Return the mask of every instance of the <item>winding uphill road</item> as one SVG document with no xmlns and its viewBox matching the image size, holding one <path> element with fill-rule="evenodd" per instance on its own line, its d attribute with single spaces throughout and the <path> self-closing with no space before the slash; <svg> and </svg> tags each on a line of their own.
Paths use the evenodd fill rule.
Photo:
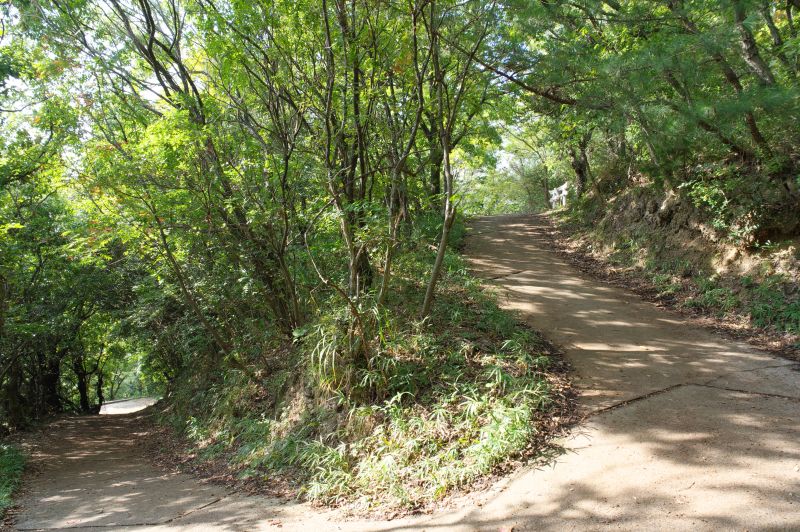
<svg viewBox="0 0 800 532">
<path fill-rule="evenodd" d="M 545 469 L 525 469 L 500 482 L 487 492 L 459 498 L 456 504 L 431 515 L 384 522 L 342 521 L 338 513 L 317 511 L 305 505 L 239 495 L 185 475 L 167 474 L 148 464 L 136 442 L 137 414 L 63 420 L 54 428 L 57 439 L 34 450 L 37 473 L 27 478 L 15 526 L 20 530 L 84 529 L 105 530 L 323 530 L 800 530 L 800 366 L 698 328 L 624 290 L 599 283 L 576 271 L 547 248 L 545 219 L 534 216 L 485 217 L 472 222 L 467 254 L 475 271 L 499 288 L 501 301 L 562 348 L 573 367 L 585 420 L 564 443 L 568 451 Z"/>
</svg>

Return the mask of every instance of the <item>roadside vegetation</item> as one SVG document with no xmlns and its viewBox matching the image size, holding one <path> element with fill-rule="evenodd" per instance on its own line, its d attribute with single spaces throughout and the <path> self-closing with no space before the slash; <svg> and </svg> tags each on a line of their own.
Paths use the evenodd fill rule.
<svg viewBox="0 0 800 532">
<path fill-rule="evenodd" d="M 25 464 L 25 458 L 21 451 L 14 445 L 0 443 L 0 520 L 2 520 L 7 510 L 13 506 L 12 496 L 20 484 Z"/>
<path fill-rule="evenodd" d="M 482 66 L 503 16 L 497 5 L 471 1 L 353 2 L 102 1 L 3 3 L 2 70 L 2 122 L 0 173 L 0 296 L 0 431 L 12 432 L 59 412 L 96 413 L 105 400 L 143 392 L 164 395 L 163 417 L 206 456 L 223 455 L 239 475 L 285 475 L 305 497 L 330 504 L 356 500 L 364 507 L 418 508 L 511 463 L 544 452 L 565 401 L 558 367 L 536 334 L 515 323 L 480 288 L 452 249 L 463 233 L 459 187 L 465 176 L 491 164 L 500 134 L 498 120 L 513 104 L 492 73 Z"/>
<path fill-rule="evenodd" d="M 374 354 L 360 369 L 336 361 L 335 352 L 346 339 L 335 324 L 346 315 L 346 308 L 329 307 L 281 352 L 268 376 L 250 377 L 234 370 L 215 376 L 193 373 L 171 398 L 162 416 L 194 445 L 191 452 L 202 460 L 224 460 L 240 478 L 281 476 L 298 486 L 301 495 L 311 500 L 331 504 L 351 502 L 364 511 L 379 508 L 413 509 L 440 499 L 447 494 L 509 464 L 551 453 L 550 439 L 570 416 L 567 384 L 558 360 L 535 332 L 519 324 L 493 300 L 467 272 L 465 262 L 453 251 L 447 252 L 440 292 L 430 319 L 420 320 L 415 313 L 425 294 L 421 280 L 434 252 L 421 245 L 396 264 L 397 291 L 383 310 L 373 309 L 375 336 Z"/>
<path fill-rule="evenodd" d="M 800 245 L 798 238 L 789 238 L 777 243 L 770 242 L 748 248 L 743 246 L 730 234 L 713 228 L 711 214 L 686 199 L 682 201 L 676 197 L 665 198 L 663 192 L 644 186 L 620 195 L 604 213 L 598 210 L 589 202 L 555 217 L 564 233 L 573 237 L 567 247 L 596 259 L 617 271 L 634 275 L 637 281 L 645 284 L 657 300 L 704 315 L 721 319 L 739 328 L 743 327 L 766 332 L 783 348 L 800 349 Z M 693 217 L 692 224 L 687 223 L 687 217 Z"/>
</svg>

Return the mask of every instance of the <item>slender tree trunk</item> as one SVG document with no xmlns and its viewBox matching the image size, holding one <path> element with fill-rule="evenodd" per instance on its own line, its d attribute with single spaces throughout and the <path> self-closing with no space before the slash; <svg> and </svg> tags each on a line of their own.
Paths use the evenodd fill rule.
<svg viewBox="0 0 800 532">
<path fill-rule="evenodd" d="M 441 274 L 442 266 L 448 243 L 450 231 L 454 222 L 456 212 L 449 193 L 445 196 L 444 218 L 441 237 L 438 245 L 436 258 L 434 264 L 428 283 L 421 313 L 421 317 L 425 318 L 430 315 L 431 310 L 435 294 L 435 289 Z"/>
<path fill-rule="evenodd" d="M 377 305 L 382 306 L 385 302 L 388 293 L 394 254 L 397 244 L 397 234 L 400 217 L 397 212 L 397 198 L 398 194 L 397 187 L 397 178 L 393 171 L 392 184 L 390 188 L 389 213 L 389 241 L 387 244 L 384 262 L 384 271 L 377 299 Z"/>
<path fill-rule="evenodd" d="M 430 14 L 429 21 L 431 37 L 431 61 L 433 68 L 433 80 L 436 98 L 436 125 L 439 131 L 439 144 L 441 148 L 444 194 L 443 222 L 441 235 L 436 257 L 424 298 L 421 315 L 424 319 L 430 315 L 436 288 L 441 272 L 451 229 L 456 216 L 456 207 L 454 203 L 454 177 L 451 164 L 451 148 L 464 135 L 454 135 L 455 122 L 460 110 L 466 86 L 466 81 L 471 72 L 471 67 L 477 60 L 478 51 L 488 31 L 485 27 L 481 37 L 476 39 L 472 48 L 466 52 L 464 60 L 452 77 L 446 80 L 445 71 L 441 63 L 439 27 L 440 21 L 435 0 L 429 0 Z"/>
<path fill-rule="evenodd" d="M 455 207 L 453 203 L 453 183 L 450 165 L 450 138 L 453 114 L 448 115 L 449 120 L 445 120 L 444 107 L 444 74 L 440 61 L 440 54 L 438 28 L 436 21 L 436 2 L 432 0 L 430 4 L 431 38 L 433 71 L 433 83 L 435 88 L 436 102 L 435 127 L 439 134 L 438 145 L 441 149 L 444 178 L 444 198 L 442 231 L 434 263 L 428 283 L 421 311 L 421 317 L 425 318 L 430 315 L 436 288 L 439 279 L 452 225 L 455 218 Z"/>
<path fill-rule="evenodd" d="M 440 200 L 442 176 L 443 153 L 438 146 L 438 138 L 436 141 L 437 145 L 431 148 L 430 161 L 429 183 L 429 187 L 428 191 L 432 205 L 441 205 Z"/>
</svg>

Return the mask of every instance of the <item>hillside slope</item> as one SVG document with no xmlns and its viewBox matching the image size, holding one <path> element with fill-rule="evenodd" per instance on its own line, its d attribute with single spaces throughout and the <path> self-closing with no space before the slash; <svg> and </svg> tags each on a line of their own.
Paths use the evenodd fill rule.
<svg viewBox="0 0 800 532">
<path fill-rule="evenodd" d="M 695 205 L 691 199 L 673 191 L 664 192 L 646 184 L 625 190 L 610 198 L 588 197 L 571 209 L 556 216 L 556 224 L 561 232 L 554 241 L 587 269 L 617 278 L 623 284 L 634 287 L 660 303 L 695 315 L 713 319 L 715 324 L 739 336 L 749 336 L 788 354 L 797 353 L 800 331 L 800 238 L 785 238 L 780 241 L 751 246 L 732 240 L 728 229 L 715 228 L 713 216 Z"/>
</svg>

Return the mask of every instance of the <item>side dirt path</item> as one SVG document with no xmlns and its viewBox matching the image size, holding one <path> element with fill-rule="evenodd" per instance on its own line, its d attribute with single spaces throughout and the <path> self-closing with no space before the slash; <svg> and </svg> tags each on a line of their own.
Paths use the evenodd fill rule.
<svg viewBox="0 0 800 532">
<path fill-rule="evenodd" d="M 582 275 L 547 249 L 544 219 L 529 216 L 480 218 L 472 223 L 467 253 L 476 272 L 496 285 L 503 303 L 562 347 L 573 368 L 585 420 L 563 444 L 567 452 L 545 469 L 523 469 L 486 492 L 462 497 L 436 514 L 391 521 L 345 521 L 340 513 L 262 497 L 245 497 L 185 475 L 164 472 L 149 464 L 140 446 L 141 414 L 66 419 L 51 427 L 48 438 L 34 448 L 34 470 L 25 483 L 15 526 L 20 530 L 82 529 L 87 530 L 442 530 L 580 530 L 615 529 L 725 530 L 800 529 L 800 366 L 699 329 L 619 288 L 608 286 Z"/>
<path fill-rule="evenodd" d="M 318 529 L 363 530 L 364 523 L 353 522 L 336 525 L 331 521 L 336 514 L 311 508 L 307 505 L 263 497 L 250 497 L 234 493 L 222 486 L 208 483 L 189 475 L 165 471 L 152 463 L 144 445 L 150 423 L 142 412 L 131 412 L 143 406 L 141 399 L 110 404 L 106 415 L 66 418 L 55 423 L 26 443 L 31 459 L 11 529 L 22 531 L 55 530 L 111 531 L 122 530 L 246 531 L 278 528 L 298 530 L 310 526 Z"/>
</svg>

